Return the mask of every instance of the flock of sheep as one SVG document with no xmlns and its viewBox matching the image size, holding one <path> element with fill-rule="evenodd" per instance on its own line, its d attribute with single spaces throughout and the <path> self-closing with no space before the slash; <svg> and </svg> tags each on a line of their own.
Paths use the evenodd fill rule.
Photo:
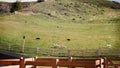
<svg viewBox="0 0 120 68">
<path fill-rule="evenodd" d="M 68 46 L 64 45 L 53 44 L 53 48 L 62 48 L 66 49 L 67 47 Z"/>
</svg>

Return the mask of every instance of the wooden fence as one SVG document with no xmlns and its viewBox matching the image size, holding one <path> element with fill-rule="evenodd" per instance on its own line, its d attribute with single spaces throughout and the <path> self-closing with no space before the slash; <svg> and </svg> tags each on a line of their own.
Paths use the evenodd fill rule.
<svg viewBox="0 0 120 68">
<path fill-rule="evenodd" d="M 0 60 L 0 66 L 11 65 L 19 65 L 19 68 L 24 68 L 25 66 L 24 67 L 25 63 L 24 65 L 25 60 L 22 58 L 18 59 L 14 59 L 10 60 L 12 59 L 4 60 Z"/>
<path fill-rule="evenodd" d="M 62 67 L 67 67 L 72 68 L 70 67 L 74 68 L 77 67 L 92 68 L 103 68 L 101 67 L 102 63 L 101 65 L 101 59 L 70 59 L 72 58 L 68 59 L 62 59 L 48 58 L 34 58 L 34 60 L 30 61 L 24 61 L 26 60 L 22 58 L 19 60 L 0 60 L 0 64 L 5 65 L 19 65 L 19 68 L 24 68 L 28 65 L 33 65 L 33 68 L 36 68 L 38 66 L 48 66 L 53 68 Z"/>
<path fill-rule="evenodd" d="M 101 67 L 101 59 L 71 59 L 73 58 L 65 59 L 57 59 L 51 58 L 53 59 L 49 58 L 35 58 L 35 61 L 32 61 L 31 64 L 35 65 L 34 66 L 34 68 L 36 68 L 37 65 L 42 66 L 52 66 L 52 68 L 63 67 L 67 67 L 71 68 L 72 66 L 72 68 L 79 67 L 92 68 L 94 68 Z M 28 64 L 30 64 L 30 60 L 29 62 L 28 60 Z"/>
<path fill-rule="evenodd" d="M 46 66 L 47 67 L 48 66 L 53 68 L 64 67 L 73 68 L 77 67 L 90 68 L 110 68 L 108 67 L 112 68 L 110 67 L 115 68 L 119 68 L 120 64 L 120 58 L 111 58 L 97 59 L 74 59 L 70 58 L 68 59 L 64 59 L 58 58 L 60 59 L 54 58 L 35 58 L 32 60 L 27 60 L 26 62 L 24 58 L 19 58 L 21 59 L 16 59 L 12 60 L 8 59 L 9 60 L 0 60 L 0 65 L 19 65 L 19 68 L 26 68 L 26 66 L 31 65 L 34 67 L 32 68 L 36 68 L 38 66 Z"/>
<path fill-rule="evenodd" d="M 105 65 L 105 68 L 111 67 L 115 68 L 119 68 L 120 66 L 120 58 L 114 59 L 116 58 L 105 58 L 105 63 L 104 61 Z"/>
</svg>

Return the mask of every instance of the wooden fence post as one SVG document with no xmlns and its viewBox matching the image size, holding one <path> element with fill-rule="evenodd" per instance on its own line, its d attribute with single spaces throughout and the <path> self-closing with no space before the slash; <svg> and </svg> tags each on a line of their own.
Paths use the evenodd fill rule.
<svg viewBox="0 0 120 68">
<path fill-rule="evenodd" d="M 36 50 L 36 54 L 40 53 L 39 52 L 39 47 L 37 47 Z"/>
<path fill-rule="evenodd" d="M 100 49 L 97 49 L 96 54 L 97 52 L 97 56 L 100 56 Z"/>
<path fill-rule="evenodd" d="M 71 52 L 72 51 L 68 50 L 68 57 L 71 57 Z"/>
<path fill-rule="evenodd" d="M 107 58 L 104 58 L 104 68 L 108 68 L 108 62 Z"/>
<path fill-rule="evenodd" d="M 9 44 L 8 50 L 10 51 L 11 49 L 11 45 Z"/>
<path fill-rule="evenodd" d="M 70 62 L 72 62 L 73 57 L 69 57 L 68 60 Z M 70 68 L 76 68 L 74 67 L 67 67 Z"/>
<path fill-rule="evenodd" d="M 20 64 L 19 68 L 25 68 L 25 60 L 22 56 L 20 59 Z"/>
<path fill-rule="evenodd" d="M 104 59 L 101 58 L 100 61 L 100 68 L 104 68 Z"/>
<path fill-rule="evenodd" d="M 24 52 L 25 48 L 26 37 L 24 35 L 23 37 L 23 41 L 22 48 L 22 52 Z"/>
<path fill-rule="evenodd" d="M 117 51 L 118 53 L 119 58 L 120 56 L 120 52 L 119 54 L 120 50 L 119 48 Z"/>
<path fill-rule="evenodd" d="M 72 59 L 74 58 L 70 57 L 69 56 L 68 61 L 72 62 Z"/>
<path fill-rule="evenodd" d="M 83 58 L 84 57 L 86 53 L 86 50 L 83 50 L 82 53 Z"/>
<path fill-rule="evenodd" d="M 36 61 L 38 57 L 36 57 L 38 56 L 34 57 L 34 62 L 36 62 Z M 36 68 L 38 66 L 34 65 L 33 64 L 33 68 Z"/>
<path fill-rule="evenodd" d="M 23 44 L 22 49 L 23 54 L 24 53 L 25 47 Z"/>
<path fill-rule="evenodd" d="M 52 54 L 51 54 L 53 57 L 54 53 L 54 49 L 52 49 Z"/>
<path fill-rule="evenodd" d="M 59 59 L 55 59 L 57 60 L 53 60 L 53 63 L 52 68 L 57 68 L 57 64 L 59 61 Z"/>
</svg>

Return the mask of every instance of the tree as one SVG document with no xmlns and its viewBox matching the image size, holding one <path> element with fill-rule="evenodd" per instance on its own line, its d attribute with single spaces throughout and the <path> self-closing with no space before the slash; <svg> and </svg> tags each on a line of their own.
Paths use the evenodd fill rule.
<svg viewBox="0 0 120 68">
<path fill-rule="evenodd" d="M 12 4 L 11 12 L 18 11 L 22 9 L 22 3 L 20 1 L 16 1 L 16 2 Z"/>
<path fill-rule="evenodd" d="M 38 2 L 43 2 L 48 0 L 38 0 Z"/>
</svg>

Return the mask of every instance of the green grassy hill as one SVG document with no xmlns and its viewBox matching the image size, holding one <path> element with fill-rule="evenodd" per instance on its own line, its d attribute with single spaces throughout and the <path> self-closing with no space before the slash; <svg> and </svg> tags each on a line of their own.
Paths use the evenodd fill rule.
<svg viewBox="0 0 120 68">
<path fill-rule="evenodd" d="M 49 1 L 40 3 L 38 3 L 30 7 L 24 9 L 21 11 L 25 11 L 21 14 L 14 14 L 4 15 L 0 16 L 0 44 L 1 46 L 4 45 L 21 46 L 23 42 L 23 36 L 26 36 L 26 41 L 25 46 L 47 48 L 51 49 L 53 46 L 53 44 L 57 44 L 61 46 L 63 45 L 67 46 L 68 49 L 84 49 L 88 48 L 91 49 L 107 47 L 106 45 L 109 43 L 112 45 L 112 48 L 120 47 L 120 8 L 119 10 L 120 4 L 118 3 L 111 2 L 104 0 L 54 0 L 53 1 Z M 27 12 L 28 11 L 32 11 L 33 12 L 32 16 L 29 12 L 27 13 L 30 15 L 25 15 Z M 40 38 L 39 40 L 35 38 Z"/>
</svg>

